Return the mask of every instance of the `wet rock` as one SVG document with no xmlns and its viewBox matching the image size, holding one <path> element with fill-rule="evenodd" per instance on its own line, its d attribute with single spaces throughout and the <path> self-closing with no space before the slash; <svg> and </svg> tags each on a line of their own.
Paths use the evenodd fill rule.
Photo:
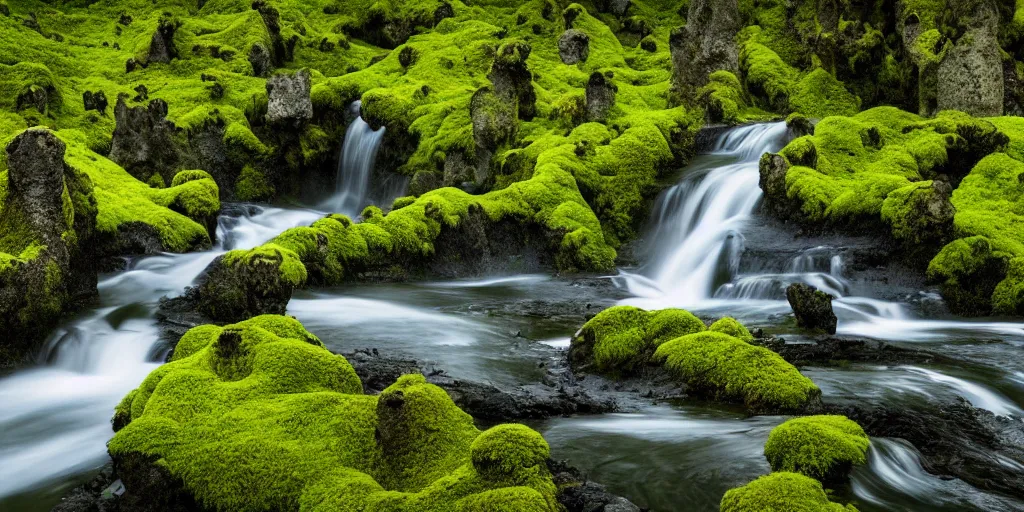
<svg viewBox="0 0 1024 512">
<path fill-rule="evenodd" d="M 154 173 L 160 173 L 167 182 L 171 181 L 181 158 L 176 141 L 177 128 L 166 119 L 169 106 L 162 100 L 153 100 L 146 106 L 128 107 L 125 94 L 120 94 L 114 112 L 116 122 L 109 158 L 121 166 L 136 178 L 145 181 Z"/>
<path fill-rule="evenodd" d="M 107 97 L 103 91 L 92 92 L 86 90 L 83 94 L 83 102 L 85 110 L 94 110 L 104 114 L 108 105 Z"/>
<path fill-rule="evenodd" d="M 488 77 L 494 86 L 494 91 L 502 100 L 515 102 L 519 118 L 527 121 L 532 120 L 536 112 L 536 96 L 532 82 L 532 74 L 528 68 L 527 62 L 532 50 L 529 44 L 521 40 L 512 40 L 501 45 L 496 54 Z"/>
<path fill-rule="evenodd" d="M 691 101 L 695 99 L 700 88 L 707 84 L 709 75 L 716 70 L 725 70 L 737 74 L 739 65 L 735 38 L 740 28 L 740 18 L 737 0 L 691 0 L 685 27 L 673 31 L 670 38 L 670 47 L 673 69 L 672 81 L 673 93 L 680 101 Z"/>
<path fill-rule="evenodd" d="M 759 185 L 765 196 L 762 204 L 763 209 L 777 217 L 784 219 L 789 217 L 791 212 L 798 211 L 798 208 L 794 208 L 792 202 L 788 197 L 786 186 L 786 176 L 790 167 L 789 162 L 782 155 L 771 153 L 765 153 L 759 160 Z"/>
<path fill-rule="evenodd" d="M 933 180 L 930 187 L 922 188 L 907 196 L 904 204 L 900 206 L 900 218 L 892 220 L 894 234 L 913 247 L 925 248 L 931 255 L 953 236 L 953 222 L 956 211 L 951 199 L 953 189 L 949 182 L 942 180 Z"/>
<path fill-rule="evenodd" d="M 833 366 L 838 360 L 844 363 L 855 362 L 883 364 L 932 364 L 942 362 L 953 362 L 951 359 L 936 353 L 923 350 L 898 347 L 882 341 L 838 338 L 829 336 L 817 339 L 812 342 L 788 343 L 784 339 L 776 337 L 764 338 L 756 337 L 752 344 L 765 347 L 777 353 L 794 366 Z"/>
<path fill-rule="evenodd" d="M 837 325 L 837 318 L 832 309 L 832 301 L 834 297 L 811 286 L 801 283 L 795 283 L 786 288 L 787 299 L 794 312 L 798 326 L 810 329 L 823 331 L 829 334 L 835 334 Z"/>
<path fill-rule="evenodd" d="M 269 79 L 266 86 L 268 97 L 268 108 L 266 119 L 269 124 L 297 129 L 303 128 L 313 116 L 313 108 L 310 96 L 311 82 L 309 70 L 300 70 L 293 75 L 279 74 L 274 76 Z"/>
<path fill-rule="evenodd" d="M 471 99 L 470 106 L 470 114 L 472 121 L 474 141 L 479 148 L 494 151 L 500 146 L 514 140 L 518 132 L 519 124 L 518 113 L 515 102 L 510 102 L 495 92 L 493 87 L 485 87 L 478 90 Z"/>
<path fill-rule="evenodd" d="M 615 96 L 617 91 L 617 87 L 612 80 L 611 72 L 602 74 L 595 71 L 590 77 L 585 88 L 586 104 L 586 117 L 588 121 L 595 122 L 604 122 L 607 118 L 609 112 L 615 103 Z"/>
<path fill-rule="evenodd" d="M 149 49 L 146 60 L 146 64 L 153 63 L 169 63 L 172 59 L 177 58 L 178 54 L 173 41 L 175 33 L 181 25 L 181 22 L 171 17 L 164 16 L 160 18 L 156 32 L 152 36 Z"/>
<path fill-rule="evenodd" d="M 114 475 L 113 465 L 108 463 L 101 468 L 99 473 L 89 481 L 73 489 L 64 496 L 50 512 L 115 512 L 121 510 L 116 496 L 110 493 L 104 497 L 104 491 L 118 479 Z"/>
<path fill-rule="evenodd" d="M 999 12 L 994 0 L 950 0 L 947 5 L 955 19 L 954 25 L 959 33 L 954 45 L 945 55 L 939 64 L 937 72 L 937 110 L 959 110 L 978 117 L 999 116 L 1003 114 L 1004 90 L 1001 51 L 998 39 L 999 23 Z"/>
<path fill-rule="evenodd" d="M 436 172 L 428 170 L 420 170 L 415 173 L 409 183 L 409 193 L 415 195 L 420 195 L 443 186 L 443 176 Z"/>
<path fill-rule="evenodd" d="M 573 467 L 566 461 L 549 460 L 547 464 L 555 483 L 559 490 L 556 498 L 561 506 L 568 512 L 639 512 L 647 509 L 642 509 L 625 498 L 609 493 L 604 486 L 588 479 L 578 469 Z"/>
<path fill-rule="evenodd" d="M 568 29 L 559 38 L 558 43 L 559 55 L 563 63 L 570 65 L 574 65 L 581 62 L 585 62 L 589 56 L 589 36 L 585 33 L 576 29 Z"/>
<path fill-rule="evenodd" d="M 265 77 L 269 76 L 273 68 L 272 58 L 270 52 L 264 44 L 256 42 L 252 45 L 248 54 L 248 60 L 253 70 L 253 76 L 260 77 Z"/>
<path fill-rule="evenodd" d="M 281 267 L 283 256 L 276 251 L 261 254 L 246 261 L 226 262 L 223 256 L 216 259 L 207 269 L 199 285 L 186 291 L 189 300 L 195 300 L 196 311 L 217 322 L 230 323 L 238 322 L 258 315 L 269 314 L 284 315 L 295 285 L 282 274 Z"/>
</svg>

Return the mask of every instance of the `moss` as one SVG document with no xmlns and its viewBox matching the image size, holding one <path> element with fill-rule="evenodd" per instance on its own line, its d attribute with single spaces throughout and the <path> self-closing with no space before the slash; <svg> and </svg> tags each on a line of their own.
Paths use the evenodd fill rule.
<svg viewBox="0 0 1024 512">
<path fill-rule="evenodd" d="M 147 181 L 147 185 L 153 188 L 159 189 L 166 188 L 166 183 L 162 176 L 158 173 L 154 173 Z"/>
<path fill-rule="evenodd" d="M 500 425 L 481 434 L 443 391 L 416 374 L 404 376 L 377 396 L 363 395 L 360 381 L 344 357 L 332 354 L 293 318 L 265 315 L 226 327 L 202 326 L 187 332 L 170 362 L 156 370 L 117 407 L 124 424 L 108 445 L 114 458 L 138 454 L 156 459 L 206 508 L 243 511 L 292 510 L 382 510 L 405 511 L 483 510 L 558 510 L 554 500 L 555 487 L 545 463 L 549 449 L 539 434 L 519 425 Z"/>
<path fill-rule="evenodd" d="M 784 472 L 779 472 L 761 477 L 744 486 L 727 491 L 720 504 L 720 512 L 856 512 L 856 508 L 851 505 L 844 506 L 831 501 L 819 482 L 800 474 Z"/>
<path fill-rule="evenodd" d="M 771 432 L 765 445 L 765 455 L 773 471 L 781 471 L 801 473 L 819 480 L 832 480 L 844 478 L 853 466 L 866 463 L 866 451 L 870 444 L 869 439 L 860 426 L 844 416 L 824 415 L 791 419 L 774 428 Z"/>
<path fill-rule="evenodd" d="M 794 85 L 789 96 L 789 106 L 792 111 L 801 113 L 812 118 L 820 118 L 832 115 L 855 115 L 860 109 L 860 99 L 848 91 L 844 85 L 830 73 L 819 67 L 805 76 Z"/>
<path fill-rule="evenodd" d="M 986 314 L 991 311 L 991 296 L 999 282 L 1004 279 L 1007 255 L 993 249 L 991 242 L 985 236 L 975 236 L 956 240 L 946 245 L 930 262 L 927 271 L 929 281 L 939 283 L 944 297 L 953 309 L 963 314 L 975 315 Z"/>
<path fill-rule="evenodd" d="M 705 325 L 689 312 L 677 309 L 668 309 L 656 311 L 647 311 L 630 306 L 616 306 L 603 311 L 587 322 L 573 338 L 570 347 L 570 358 L 593 365 L 598 371 L 615 375 L 627 375 L 640 370 L 649 363 L 654 352 L 661 344 L 679 336 L 704 331 Z"/>
<path fill-rule="evenodd" d="M 268 200 L 275 195 L 275 189 L 266 175 L 262 172 L 254 168 L 250 165 L 245 165 L 241 171 L 235 184 L 235 195 L 239 200 L 246 201 L 263 201 Z"/>
<path fill-rule="evenodd" d="M 704 393 L 720 399 L 743 402 L 748 408 L 756 410 L 800 410 L 821 394 L 817 386 L 777 354 L 767 349 L 751 345 L 730 335 L 718 332 L 702 332 L 677 338 L 658 346 L 653 360 L 662 362 L 667 370 L 690 387 L 691 392 Z"/>
<path fill-rule="evenodd" d="M 746 342 L 752 342 L 754 337 L 743 325 L 733 318 L 729 317 L 723 317 L 708 327 L 708 331 L 723 333 L 731 336 Z"/>
<path fill-rule="evenodd" d="M 1024 257 L 1018 257 L 1011 260 L 1008 265 L 1007 277 L 997 285 L 992 296 L 993 309 L 996 314 L 1020 316 L 1024 315 Z"/>
</svg>

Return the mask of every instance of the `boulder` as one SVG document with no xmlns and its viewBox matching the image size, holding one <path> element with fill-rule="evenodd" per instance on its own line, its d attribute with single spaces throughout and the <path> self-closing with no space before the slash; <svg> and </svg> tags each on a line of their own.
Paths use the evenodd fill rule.
<svg viewBox="0 0 1024 512">
<path fill-rule="evenodd" d="M 273 68 L 273 63 L 271 53 L 267 47 L 261 43 L 257 42 L 252 45 L 248 54 L 248 60 L 252 67 L 253 71 L 253 76 L 260 77 L 265 77 L 269 75 Z"/>
<path fill-rule="evenodd" d="M 506 100 L 491 87 L 482 87 L 471 97 L 470 110 L 474 140 L 478 148 L 493 151 L 503 144 L 514 140 L 518 131 L 519 123 L 518 114 L 515 103 Z"/>
<path fill-rule="evenodd" d="M 1003 112 L 1004 94 L 1004 80 L 1001 53 L 998 37 L 999 27 L 999 14 L 994 0 L 948 0 L 947 5 L 955 17 L 956 28 L 962 32 L 940 62 L 937 71 L 937 110 L 959 110 L 978 117 L 1000 116 Z"/>
<path fill-rule="evenodd" d="M 786 158 L 778 154 L 770 153 L 764 153 L 759 162 L 759 185 L 764 194 L 762 208 L 780 218 L 788 218 L 792 210 L 791 202 L 787 196 L 786 185 L 786 178 L 790 165 Z"/>
<path fill-rule="evenodd" d="M 559 55 L 563 63 L 570 65 L 574 65 L 581 62 L 585 62 L 589 56 L 589 36 L 585 33 L 576 29 L 568 29 L 559 38 L 558 43 Z"/>
<path fill-rule="evenodd" d="M 100 112 L 101 114 L 105 114 L 108 103 L 107 97 L 103 91 L 92 92 L 86 90 L 83 94 L 83 102 L 85 110 L 94 110 Z"/>
<path fill-rule="evenodd" d="M 501 45 L 496 54 L 488 77 L 493 85 L 494 92 L 504 101 L 513 101 L 517 104 L 519 118 L 528 121 L 532 119 L 536 113 L 536 94 L 533 88 L 532 75 L 526 64 L 532 50 L 531 46 L 524 41 L 516 39 L 507 42 Z"/>
<path fill-rule="evenodd" d="M 293 75 L 281 74 L 275 75 L 268 80 L 266 87 L 268 95 L 268 110 L 266 116 L 267 122 L 272 125 L 300 129 L 306 125 L 313 115 L 313 105 L 310 97 L 311 83 L 311 78 L 308 70 L 300 70 Z"/>
<path fill-rule="evenodd" d="M 152 100 L 147 106 L 127 107 L 127 95 L 120 93 L 114 112 L 116 124 L 113 135 L 109 158 L 122 167 L 139 180 L 146 181 L 155 173 L 159 173 L 166 181 L 170 181 L 178 168 L 181 157 L 176 141 L 177 129 L 174 124 L 167 120 L 168 106 L 163 100 Z"/>
<path fill-rule="evenodd" d="M 739 70 L 737 45 L 734 40 L 741 26 L 738 0 L 692 0 L 689 5 L 686 26 L 673 32 L 670 38 L 670 47 L 673 67 L 672 84 L 674 97 L 681 101 L 693 101 L 697 96 L 699 89 L 707 84 L 709 75 L 716 70 L 725 70 L 738 75 Z"/>
<path fill-rule="evenodd" d="M 176 30 L 181 26 L 181 22 L 171 17 L 164 16 L 159 20 L 157 30 L 152 36 L 150 45 L 146 60 L 146 64 L 153 63 L 168 63 L 179 55 L 173 41 Z"/>
<path fill-rule="evenodd" d="M 620 17 L 625 15 L 631 5 L 631 0 L 601 0 L 598 3 L 601 12 L 605 12 L 613 14 Z"/>
<path fill-rule="evenodd" d="M 795 283 L 786 288 L 787 298 L 797 320 L 797 325 L 804 328 L 823 331 L 829 334 L 835 334 L 837 325 L 837 318 L 833 311 L 832 302 L 834 297 L 806 284 L 800 283 Z"/>
<path fill-rule="evenodd" d="M 596 72 L 590 76 L 585 89 L 586 103 L 586 120 L 594 122 L 604 122 L 607 118 L 609 112 L 614 105 L 617 88 L 612 81 L 612 74 L 609 72 L 604 74 Z"/>
<path fill-rule="evenodd" d="M 230 254 L 220 257 L 210 264 L 199 286 L 188 291 L 189 298 L 194 299 L 199 313 L 217 322 L 228 323 L 237 322 L 265 314 L 284 314 L 295 285 L 284 276 L 281 270 L 282 256 L 278 251 L 266 251 L 246 260 L 230 260 Z"/>
</svg>

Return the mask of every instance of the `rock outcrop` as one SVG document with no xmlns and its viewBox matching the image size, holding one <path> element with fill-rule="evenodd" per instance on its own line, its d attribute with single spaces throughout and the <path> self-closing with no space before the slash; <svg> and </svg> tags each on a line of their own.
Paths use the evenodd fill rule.
<svg viewBox="0 0 1024 512">
<path fill-rule="evenodd" d="M 559 56 L 563 63 L 570 65 L 574 65 L 581 62 L 585 62 L 589 56 L 589 44 L 590 40 L 586 33 L 576 29 L 567 29 L 560 37 L 558 41 Z"/>
<path fill-rule="evenodd" d="M 517 105 L 519 118 L 528 121 L 532 119 L 536 113 L 536 94 L 533 88 L 532 79 L 532 74 L 527 65 L 527 61 L 532 51 L 531 45 L 521 40 L 512 40 L 501 45 L 495 57 L 488 77 L 493 84 L 495 93 L 505 101 L 514 101 Z"/>
<path fill-rule="evenodd" d="M 673 68 L 672 85 L 674 94 L 679 101 L 693 101 L 697 96 L 697 91 L 706 84 L 711 73 L 718 70 L 724 70 L 737 74 L 739 68 L 737 47 L 734 39 L 741 27 L 738 0 L 692 0 L 689 5 L 687 23 L 684 27 L 673 32 L 670 38 L 670 46 Z"/>
<path fill-rule="evenodd" d="M 797 320 L 797 325 L 808 329 L 824 331 L 829 334 L 835 334 L 837 325 L 837 318 L 833 311 L 832 302 L 834 297 L 811 286 L 801 283 L 795 283 L 786 288 L 787 298 Z"/>
<path fill-rule="evenodd" d="M 607 119 L 609 112 L 615 103 L 615 97 L 617 90 L 616 86 L 612 81 L 612 76 L 610 72 L 604 74 L 596 72 L 590 76 L 585 89 L 586 113 L 586 120 L 593 122 L 603 122 Z"/>
<path fill-rule="evenodd" d="M 148 181 L 153 174 L 160 174 L 166 182 L 170 182 L 179 166 L 181 158 L 177 141 L 177 129 L 174 124 L 167 120 L 168 106 L 164 100 L 151 100 L 147 106 L 128 107 L 126 94 L 120 94 L 114 110 L 116 125 L 113 135 L 109 158 L 141 181 Z"/>
<path fill-rule="evenodd" d="M 975 116 L 1002 116 L 1004 97 L 1004 82 L 1001 53 L 998 37 L 999 25 L 999 13 L 994 0 L 949 0 L 947 4 L 959 35 L 938 66 L 937 75 L 937 110 L 959 110 Z"/>
<path fill-rule="evenodd" d="M 313 117 L 313 106 L 310 97 L 311 81 L 309 70 L 301 70 L 293 75 L 279 74 L 272 77 L 267 81 L 268 105 L 266 119 L 269 124 L 282 127 L 289 127 L 293 129 L 301 129 Z"/>
</svg>

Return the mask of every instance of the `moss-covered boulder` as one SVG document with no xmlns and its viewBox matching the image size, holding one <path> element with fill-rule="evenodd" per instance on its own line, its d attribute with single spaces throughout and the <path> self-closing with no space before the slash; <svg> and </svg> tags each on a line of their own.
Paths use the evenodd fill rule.
<svg viewBox="0 0 1024 512">
<path fill-rule="evenodd" d="M 803 283 L 793 283 L 786 288 L 786 296 L 797 322 L 798 326 L 813 330 L 819 331 L 835 335 L 838 321 L 832 307 L 834 297 L 811 286 Z"/>
<path fill-rule="evenodd" d="M 177 345 L 170 362 L 155 371 L 116 408 L 115 424 L 119 428 L 108 447 L 128 490 L 120 502 L 141 508 L 191 500 L 209 510 L 269 511 L 274 510 L 394 510 L 399 511 L 488 510 L 556 511 L 555 486 L 546 464 L 550 449 L 539 434 L 521 425 L 500 425 L 481 433 L 443 390 L 427 383 L 421 375 L 405 375 L 378 396 L 363 395 L 360 381 L 344 357 L 332 354 L 293 318 L 263 315 L 228 327 L 202 326 L 188 331 Z M 153 502 L 171 496 L 175 501 Z"/>
<path fill-rule="evenodd" d="M 589 369 L 614 375 L 627 376 L 643 370 L 650 362 L 655 350 L 663 343 L 680 336 L 704 331 L 706 327 L 701 321 L 689 312 L 679 309 L 667 309 L 655 311 L 648 311 L 630 306 L 615 306 L 601 312 L 585 324 L 572 338 L 568 354 L 570 363 L 577 369 Z"/>
<path fill-rule="evenodd" d="M 866 452 L 871 442 L 860 426 L 844 416 L 823 415 L 797 418 L 786 421 L 772 430 L 765 445 L 765 456 L 774 471 L 794 472 L 803 474 L 824 482 L 838 481 L 845 478 L 854 465 L 864 464 L 866 460 Z"/>
<path fill-rule="evenodd" d="M 732 73 L 738 73 L 738 59 L 737 48 L 734 40 L 741 27 L 740 22 L 739 3 L 735 0 L 718 1 L 694 0 L 689 3 L 686 25 L 673 33 L 670 40 L 673 68 L 673 93 L 683 100 L 695 100 L 699 90 L 706 85 L 711 74 L 720 70 Z"/>
<path fill-rule="evenodd" d="M 956 240 L 945 246 L 928 265 L 927 276 L 930 281 L 939 284 L 942 295 L 952 310 L 964 315 L 973 316 L 985 315 L 991 313 L 991 296 L 1006 274 L 1006 254 L 994 249 L 989 239 L 983 236 L 974 236 Z"/>
<path fill-rule="evenodd" d="M 820 483 L 813 479 L 797 473 L 779 472 L 761 477 L 744 486 L 727 491 L 720 504 L 720 512 L 760 512 L 777 511 L 800 512 L 856 512 L 856 507 L 832 502 Z"/>
</svg>

